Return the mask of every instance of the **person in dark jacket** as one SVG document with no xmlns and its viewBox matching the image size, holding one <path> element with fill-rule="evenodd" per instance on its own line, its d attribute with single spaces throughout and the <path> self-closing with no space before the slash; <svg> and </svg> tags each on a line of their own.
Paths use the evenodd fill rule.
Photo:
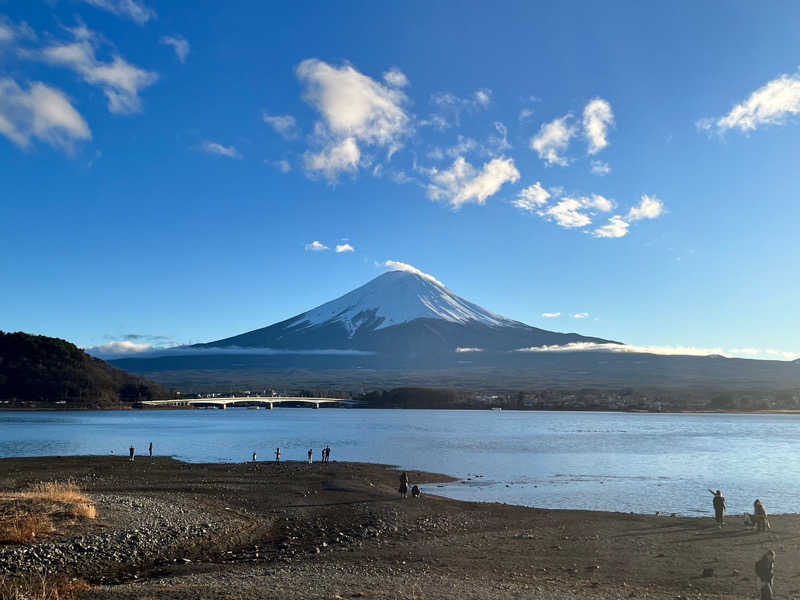
<svg viewBox="0 0 800 600">
<path fill-rule="evenodd" d="M 726 504 L 725 499 L 720 490 L 712 491 L 710 488 L 709 490 L 714 496 L 713 501 L 713 505 L 715 516 L 715 520 L 719 527 L 722 527 L 724 524 L 724 513 L 726 509 Z"/>
<path fill-rule="evenodd" d="M 771 600 L 774 596 L 774 589 L 775 557 L 776 555 L 774 550 L 768 550 L 755 564 L 755 571 L 762 584 L 761 593 L 761 599 Z"/>
<path fill-rule="evenodd" d="M 409 485 L 409 480 L 408 476 L 406 472 L 402 472 L 400 478 L 400 482 L 399 491 L 402 498 L 406 498 L 408 493 Z"/>
</svg>

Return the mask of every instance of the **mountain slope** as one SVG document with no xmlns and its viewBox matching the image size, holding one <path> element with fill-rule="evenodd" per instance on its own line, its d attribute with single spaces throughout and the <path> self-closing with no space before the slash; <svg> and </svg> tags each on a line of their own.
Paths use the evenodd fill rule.
<svg viewBox="0 0 800 600">
<path fill-rule="evenodd" d="M 9 401 L 11 406 L 18 404 L 44 406 L 60 403 L 67 408 L 112 407 L 120 403 L 167 397 L 167 392 L 155 383 L 116 368 L 97 358 L 93 358 L 72 344 L 61 339 L 20 333 L 4 333 L 0 330 L 0 400 Z"/>
<path fill-rule="evenodd" d="M 390 271 L 339 298 L 282 322 L 229 338 L 195 346 L 199 348 L 268 348 L 278 350 L 351 350 L 390 354 L 417 355 L 439 353 L 452 353 L 464 348 L 478 348 L 482 350 L 507 351 L 530 346 L 558 345 L 576 342 L 609 342 L 604 340 L 571 333 L 567 334 L 538 329 L 493 313 L 458 296 L 432 277 L 404 271 Z"/>
</svg>

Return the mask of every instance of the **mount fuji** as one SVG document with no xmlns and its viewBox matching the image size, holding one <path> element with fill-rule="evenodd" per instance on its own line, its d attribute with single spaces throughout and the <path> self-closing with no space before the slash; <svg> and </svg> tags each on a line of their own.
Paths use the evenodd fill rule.
<svg viewBox="0 0 800 600">
<path fill-rule="evenodd" d="M 283 351 L 358 351 L 405 358 L 479 351 L 510 351 L 533 346 L 563 345 L 580 342 L 615 343 L 574 333 L 559 333 L 536 328 L 491 312 L 457 295 L 433 277 L 416 270 L 393 270 L 338 298 L 279 323 L 228 338 L 192 347 L 210 349 L 267 349 Z"/>
</svg>

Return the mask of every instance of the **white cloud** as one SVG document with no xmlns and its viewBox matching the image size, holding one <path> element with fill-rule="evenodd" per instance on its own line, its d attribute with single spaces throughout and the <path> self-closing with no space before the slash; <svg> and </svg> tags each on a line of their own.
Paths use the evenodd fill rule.
<svg viewBox="0 0 800 600">
<path fill-rule="evenodd" d="M 280 171 L 285 174 L 291 172 L 292 168 L 288 160 L 283 159 L 281 160 L 273 161 L 271 164 L 277 168 Z"/>
<path fill-rule="evenodd" d="M 181 63 L 185 63 L 190 51 L 190 44 L 184 37 L 179 35 L 171 36 L 165 36 L 167 35 L 161 37 L 161 43 L 172 47 L 178 59 Z"/>
<path fill-rule="evenodd" d="M 318 153 L 306 152 L 304 156 L 304 163 L 307 170 L 312 173 L 317 172 L 322 172 L 329 181 L 335 181 L 340 173 L 345 172 L 355 173 L 358 169 L 361 154 L 355 139 L 351 137 L 341 140 L 337 145 L 329 145 L 325 147 Z"/>
<path fill-rule="evenodd" d="M 225 146 L 216 142 L 209 141 L 205 141 L 200 145 L 200 149 L 206 153 L 215 155 L 224 156 L 230 158 L 240 159 L 242 156 L 234 146 Z"/>
<path fill-rule="evenodd" d="M 468 353 L 483 352 L 483 348 L 475 347 L 457 347 L 455 351 L 457 353 Z"/>
<path fill-rule="evenodd" d="M 604 343 L 582 342 L 569 343 L 571 344 L 532 347 L 517 349 L 521 352 L 570 352 L 593 351 L 606 351 L 618 353 L 641 353 L 667 355 L 706 356 L 713 354 L 724 354 L 720 348 L 708 348 L 660 346 L 640 346 Z"/>
<path fill-rule="evenodd" d="M 736 128 L 742 131 L 751 131 L 762 125 L 783 124 L 788 116 L 800 114 L 800 74 L 790 75 L 784 74 L 766 84 L 751 94 L 748 99 L 737 105 L 726 115 L 717 119 L 704 119 L 697 123 L 701 129 L 710 129 L 715 126 L 720 134 L 730 129 Z"/>
<path fill-rule="evenodd" d="M 471 152 L 477 148 L 478 144 L 476 140 L 462 135 L 458 135 L 456 144 L 446 149 L 445 153 L 452 158 L 456 158 L 462 156 Z"/>
<path fill-rule="evenodd" d="M 545 205 L 552 195 L 538 182 L 521 190 L 518 195 L 516 200 L 512 201 L 515 207 L 531 212 Z"/>
<path fill-rule="evenodd" d="M 562 315 L 561 314 L 560 312 L 555 312 L 551 313 L 542 313 L 541 317 L 550 319 L 554 318 L 558 318 Z"/>
<path fill-rule="evenodd" d="M 360 143 L 386 149 L 388 158 L 401 147 L 403 138 L 412 132 L 411 120 L 402 107 L 408 100 L 404 93 L 398 89 L 384 86 L 347 65 L 338 68 L 316 59 L 308 59 L 301 62 L 296 69 L 297 78 L 305 85 L 304 99 L 320 112 L 322 120 L 315 125 L 314 142 L 323 149 L 306 157 L 306 168 L 310 173 L 321 172 L 331 181 L 335 181 L 337 174 L 342 171 L 357 171 L 361 156 Z"/>
<path fill-rule="evenodd" d="M 407 76 L 403 72 L 396 68 L 393 68 L 388 71 L 383 73 L 383 80 L 389 85 L 393 87 L 400 88 L 408 86 L 409 82 Z"/>
<path fill-rule="evenodd" d="M 75 40 L 71 43 L 56 43 L 37 52 L 24 54 L 28 56 L 33 56 L 49 64 L 65 67 L 76 72 L 88 83 L 100 87 L 108 99 L 108 108 L 113 114 L 130 114 L 140 112 L 142 108 L 138 92 L 154 83 L 158 78 L 157 74 L 132 65 L 118 55 L 114 55 L 111 62 L 102 62 L 97 59 L 95 53 L 95 45 L 96 36 L 83 25 L 70 29 Z"/>
<path fill-rule="evenodd" d="M 443 287 L 445 287 L 443 283 L 430 274 L 425 273 L 409 264 L 392 260 L 387 260 L 383 265 L 391 270 L 408 272 L 413 273 L 437 284 Z"/>
<path fill-rule="evenodd" d="M 599 160 L 592 160 L 591 163 L 591 173 L 600 176 L 604 176 L 610 173 L 612 169 L 607 163 Z"/>
<path fill-rule="evenodd" d="M 564 198 L 556 204 L 546 209 L 539 212 L 540 215 L 554 221 L 560 226 L 564 228 L 580 228 L 591 224 L 592 220 L 584 211 L 585 207 L 581 200 L 573 198 Z"/>
<path fill-rule="evenodd" d="M 32 28 L 24 22 L 17 24 L 14 23 L 2 15 L 0 15 L 0 45 L 7 44 L 11 44 L 21 39 L 34 40 L 38 38 Z"/>
<path fill-rule="evenodd" d="M 605 100 L 599 98 L 595 98 L 588 103 L 584 109 L 583 118 L 584 133 L 589 143 L 588 154 L 595 154 L 606 148 L 609 144 L 607 137 L 608 130 L 614 123 L 614 117 L 610 104 Z"/>
<path fill-rule="evenodd" d="M 127 18 L 141 25 L 157 17 L 155 11 L 142 2 L 134 0 L 82 0 L 86 3 L 121 17 Z"/>
<path fill-rule="evenodd" d="M 494 126 L 497 134 L 491 134 L 489 137 L 489 144 L 495 152 L 501 153 L 512 148 L 512 146 L 508 141 L 508 128 L 501 122 L 494 122 Z"/>
<path fill-rule="evenodd" d="M 585 312 L 580 312 L 582 313 L 577 313 L 572 315 L 573 318 L 578 319 L 585 319 L 589 317 L 589 313 Z"/>
<path fill-rule="evenodd" d="M 133 355 L 150 352 L 155 349 L 151 344 L 143 343 L 138 343 L 130 341 L 113 341 L 101 345 L 85 348 L 86 352 L 92 355 L 104 357 L 117 357 L 129 355 Z"/>
<path fill-rule="evenodd" d="M 338 253 L 351 253 L 355 251 L 354 247 L 348 243 L 343 243 L 345 244 L 337 244 L 335 248 L 335 252 Z"/>
<path fill-rule="evenodd" d="M 599 238 L 620 238 L 626 236 L 629 230 L 630 224 L 618 215 L 616 215 L 609 218 L 609 223 L 598 228 L 593 231 L 593 236 Z"/>
<path fill-rule="evenodd" d="M 664 208 L 663 203 L 655 196 L 645 194 L 641 196 L 639 205 L 632 207 L 629 211 L 626 218 L 628 222 L 632 222 L 647 219 L 654 219 L 659 217 L 663 214 Z"/>
<path fill-rule="evenodd" d="M 530 147 L 537 152 L 540 158 L 545 161 L 548 166 L 554 165 L 565 166 L 570 163 L 562 154 L 567 151 L 571 138 L 576 135 L 577 129 L 569 122 L 573 116 L 569 114 L 542 125 L 538 134 L 530 139 Z"/>
<path fill-rule="evenodd" d="M 492 91 L 486 87 L 473 92 L 469 97 L 462 98 L 448 92 L 439 92 L 432 95 L 431 102 L 441 112 L 430 115 L 429 118 L 420 122 L 421 126 L 431 125 L 440 130 L 446 129 L 453 126 L 459 126 L 462 112 L 474 112 L 485 109 L 491 104 Z"/>
<path fill-rule="evenodd" d="M 87 123 L 62 92 L 39 82 L 32 82 L 26 91 L 10 78 L 2 78 L 0 82 L 0 133 L 22 148 L 28 148 L 32 139 L 37 139 L 57 148 L 72 152 L 74 142 L 91 139 L 91 132 Z"/>
<path fill-rule="evenodd" d="M 511 158 L 496 158 L 484 164 L 480 172 L 462 157 L 458 157 L 454 162 L 451 168 L 441 171 L 432 169 L 431 182 L 428 186 L 428 197 L 435 201 L 447 201 L 453 208 L 458 209 L 464 204 L 470 202 L 475 202 L 482 205 L 486 199 L 499 191 L 503 184 L 517 181 L 520 175 Z"/>
<path fill-rule="evenodd" d="M 485 88 L 478 90 L 474 93 L 474 102 L 479 106 L 485 108 L 491 103 L 492 90 Z"/>
<path fill-rule="evenodd" d="M 532 109 L 528 108 L 524 108 L 520 110 L 519 117 L 518 116 L 519 121 L 525 121 L 529 119 L 533 116 L 534 112 Z"/>
<path fill-rule="evenodd" d="M 269 125 L 280 135 L 287 140 L 297 139 L 298 135 L 298 130 L 296 120 L 292 115 L 270 115 L 266 112 L 263 112 L 262 117 L 265 123 Z"/>
<path fill-rule="evenodd" d="M 314 252 L 327 251 L 329 248 L 320 242 L 315 240 L 311 243 L 305 245 L 305 250 Z"/>
</svg>

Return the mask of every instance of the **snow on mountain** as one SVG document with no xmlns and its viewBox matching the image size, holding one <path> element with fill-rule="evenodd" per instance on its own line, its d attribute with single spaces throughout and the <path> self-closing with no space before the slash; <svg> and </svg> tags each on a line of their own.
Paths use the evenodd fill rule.
<svg viewBox="0 0 800 600">
<path fill-rule="evenodd" d="M 295 318 L 290 328 L 304 329 L 331 323 L 341 323 L 351 337 L 362 327 L 377 330 L 423 318 L 436 319 L 462 324 L 477 323 L 493 327 L 516 327 L 522 324 L 491 312 L 460 297 L 434 278 L 414 270 L 403 269 L 388 272 L 337 299 L 324 304 Z"/>
</svg>

